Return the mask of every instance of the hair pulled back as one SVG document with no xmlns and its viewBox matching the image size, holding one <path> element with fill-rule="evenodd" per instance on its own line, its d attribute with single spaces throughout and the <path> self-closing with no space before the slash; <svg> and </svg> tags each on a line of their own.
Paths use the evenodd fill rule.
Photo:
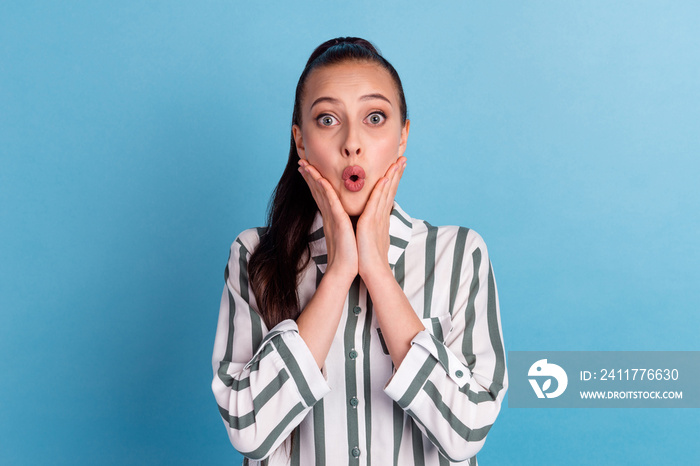
<svg viewBox="0 0 700 466">
<path fill-rule="evenodd" d="M 294 138 L 291 136 L 288 162 L 278 184 L 272 194 L 268 209 L 267 224 L 261 235 L 259 244 L 250 257 L 248 266 L 249 282 L 261 315 L 268 329 L 287 319 L 296 319 L 300 311 L 297 291 L 298 275 L 310 261 L 309 233 L 318 209 L 306 182 L 298 171 L 298 155 Z M 407 108 L 401 80 L 394 68 L 369 41 L 355 37 L 342 37 L 329 40 L 317 47 L 309 58 L 297 84 L 291 125 L 302 126 L 301 106 L 308 77 L 315 69 L 352 61 L 378 64 L 388 71 L 395 83 L 399 99 L 402 124 L 407 121 Z"/>
</svg>

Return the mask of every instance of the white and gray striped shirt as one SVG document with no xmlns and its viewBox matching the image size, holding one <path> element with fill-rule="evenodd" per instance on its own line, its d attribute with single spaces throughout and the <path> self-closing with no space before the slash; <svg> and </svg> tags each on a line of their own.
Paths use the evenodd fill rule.
<svg viewBox="0 0 700 466">
<path fill-rule="evenodd" d="M 228 262 L 213 355 L 213 392 L 233 446 L 246 457 L 245 465 L 429 465 L 476 464 L 476 456 L 497 416 L 508 385 L 496 286 L 483 238 L 470 229 L 452 226 L 435 227 L 424 221 L 410 218 L 395 202 L 391 215 L 389 262 L 397 280 L 426 329 L 415 337 L 408 353 L 398 369 L 394 369 L 372 309 L 372 301 L 362 280 L 357 276 L 347 296 L 341 320 L 322 371 L 318 369 L 293 320 L 285 320 L 269 331 L 260 317 L 248 280 L 247 262 L 259 240 L 260 229 L 245 230 L 233 243 Z M 317 214 L 310 237 L 312 259 L 302 274 L 298 291 L 302 310 L 313 295 L 325 271 L 327 254 L 321 215 Z M 288 439 L 293 431 L 293 446 Z"/>
</svg>

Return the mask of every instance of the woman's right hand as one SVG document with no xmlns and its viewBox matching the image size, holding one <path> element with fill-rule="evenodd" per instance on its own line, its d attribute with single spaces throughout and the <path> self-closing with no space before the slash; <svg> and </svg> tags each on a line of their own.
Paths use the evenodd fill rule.
<svg viewBox="0 0 700 466">
<path fill-rule="evenodd" d="M 351 281 L 358 275 L 359 265 L 357 245 L 351 219 L 345 211 L 335 191 L 328 180 L 324 178 L 313 165 L 303 159 L 299 159 L 299 171 L 305 180 L 320 211 L 323 219 L 324 234 L 327 246 L 327 263 L 326 274 L 332 273 Z"/>
</svg>

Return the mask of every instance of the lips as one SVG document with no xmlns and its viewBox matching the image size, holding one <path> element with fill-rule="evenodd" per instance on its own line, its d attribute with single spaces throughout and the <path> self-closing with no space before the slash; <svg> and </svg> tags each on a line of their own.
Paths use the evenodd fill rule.
<svg viewBox="0 0 700 466">
<path fill-rule="evenodd" d="M 342 176 L 346 189 L 355 192 L 359 191 L 363 188 L 365 180 L 365 173 L 362 167 L 358 166 L 349 166 L 344 169 Z"/>
</svg>

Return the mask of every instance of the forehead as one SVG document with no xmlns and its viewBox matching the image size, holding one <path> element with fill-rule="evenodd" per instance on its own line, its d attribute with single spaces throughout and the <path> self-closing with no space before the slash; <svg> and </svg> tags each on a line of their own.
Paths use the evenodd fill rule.
<svg viewBox="0 0 700 466">
<path fill-rule="evenodd" d="M 305 85 L 304 100 L 307 105 L 317 97 L 326 96 L 341 99 L 351 99 L 373 93 L 381 93 L 391 100 L 394 105 L 398 105 L 398 92 L 392 77 L 386 69 L 377 64 L 369 62 L 355 62 L 351 61 L 318 68 L 311 72 Z"/>
</svg>

